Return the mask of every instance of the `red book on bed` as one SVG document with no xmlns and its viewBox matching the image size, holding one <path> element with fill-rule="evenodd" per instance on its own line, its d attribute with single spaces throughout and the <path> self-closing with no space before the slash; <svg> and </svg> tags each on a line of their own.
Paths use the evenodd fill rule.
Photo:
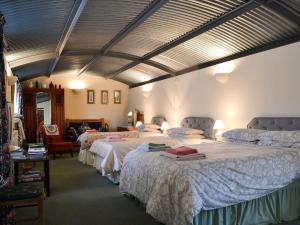
<svg viewBox="0 0 300 225">
<path fill-rule="evenodd" d="M 182 146 L 183 147 L 179 147 L 174 149 L 169 149 L 165 151 L 165 152 L 176 155 L 186 155 L 193 154 L 199 152 L 195 149 L 193 149 L 188 147 Z"/>
</svg>

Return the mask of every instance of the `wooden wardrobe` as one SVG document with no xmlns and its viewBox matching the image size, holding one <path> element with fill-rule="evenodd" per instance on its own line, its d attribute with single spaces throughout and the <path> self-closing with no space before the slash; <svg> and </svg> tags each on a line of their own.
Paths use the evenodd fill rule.
<svg viewBox="0 0 300 225">
<path fill-rule="evenodd" d="M 27 143 L 33 143 L 37 142 L 37 122 L 36 105 L 37 107 L 36 100 L 36 94 L 40 92 L 49 93 L 51 98 L 51 124 L 56 124 L 60 127 L 60 132 L 64 133 L 65 127 L 65 123 L 64 100 L 64 89 L 46 88 L 22 88 L 23 102 L 23 106 L 24 122 L 25 134 Z"/>
</svg>

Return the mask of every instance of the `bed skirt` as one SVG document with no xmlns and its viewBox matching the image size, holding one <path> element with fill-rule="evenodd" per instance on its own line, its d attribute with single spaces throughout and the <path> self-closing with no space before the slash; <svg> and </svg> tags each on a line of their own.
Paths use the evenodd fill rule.
<svg viewBox="0 0 300 225">
<path fill-rule="evenodd" d="M 291 221 L 297 219 L 300 215 L 300 179 L 281 189 L 266 196 L 257 199 L 222 208 L 211 210 L 205 210 L 200 212 L 194 219 L 193 224 L 196 225 L 243 225 L 261 225 L 276 224 L 280 223 L 284 221 Z"/>
<path fill-rule="evenodd" d="M 84 150 L 80 149 L 78 157 L 79 161 L 83 163 L 84 164 L 92 166 L 94 165 L 94 156 L 90 151 L 86 150 Z"/>
<path fill-rule="evenodd" d="M 102 157 L 96 154 L 93 155 L 94 162 L 93 167 L 97 169 L 96 170 L 100 172 L 100 174 L 104 174 L 103 173 L 101 166 L 103 159 Z M 119 184 L 119 182 L 120 172 L 114 172 L 112 173 L 103 175 L 108 179 L 108 180 L 115 184 Z"/>
</svg>

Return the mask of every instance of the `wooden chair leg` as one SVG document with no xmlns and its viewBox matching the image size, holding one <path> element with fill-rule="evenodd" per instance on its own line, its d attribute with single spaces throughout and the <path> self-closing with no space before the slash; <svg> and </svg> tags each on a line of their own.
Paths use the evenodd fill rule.
<svg viewBox="0 0 300 225">
<path fill-rule="evenodd" d="M 73 159 L 73 150 L 71 150 L 71 156 Z"/>
<path fill-rule="evenodd" d="M 40 200 L 38 202 L 38 225 L 43 225 L 43 196 L 41 196 Z"/>
</svg>

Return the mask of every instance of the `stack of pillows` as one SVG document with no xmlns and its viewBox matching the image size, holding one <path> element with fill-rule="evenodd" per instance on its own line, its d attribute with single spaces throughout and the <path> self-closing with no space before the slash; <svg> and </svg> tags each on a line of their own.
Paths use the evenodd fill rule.
<svg viewBox="0 0 300 225">
<path fill-rule="evenodd" d="M 263 146 L 285 147 L 300 148 L 300 132 L 299 130 L 293 131 L 271 131 L 255 129 L 235 129 L 224 132 L 223 136 L 225 141 L 233 142 L 238 143 L 250 143 L 257 144 Z"/>
<path fill-rule="evenodd" d="M 159 133 L 161 132 L 160 128 L 161 128 L 159 125 L 155 124 L 143 124 L 137 127 L 138 132 L 139 131 L 144 132 L 154 132 Z"/>
<path fill-rule="evenodd" d="M 237 128 L 238 129 L 234 129 L 224 132 L 223 135 L 224 140 L 227 141 L 237 143 L 252 143 L 257 144 L 258 140 L 259 142 L 258 136 L 261 134 L 266 132 L 266 130 L 253 129 L 249 129 Z"/>
<path fill-rule="evenodd" d="M 199 139 L 203 139 L 205 138 L 203 134 L 204 134 L 204 131 L 199 129 L 186 128 L 182 127 L 174 127 L 176 128 L 172 128 L 168 130 L 167 131 L 169 136 L 175 138 L 188 138 L 192 139 L 194 138 Z"/>
</svg>

